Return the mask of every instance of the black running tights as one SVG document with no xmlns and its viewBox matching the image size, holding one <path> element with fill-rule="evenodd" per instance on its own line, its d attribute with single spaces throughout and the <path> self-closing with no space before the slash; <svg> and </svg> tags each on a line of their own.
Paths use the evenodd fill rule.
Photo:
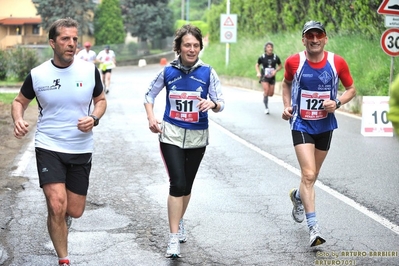
<svg viewBox="0 0 399 266">
<path fill-rule="evenodd" d="M 199 167 L 203 157 L 205 153 L 206 147 L 197 148 L 191 149 L 182 149 L 177 146 L 160 142 L 160 148 L 164 163 L 169 176 L 170 185 L 169 192 L 170 196 L 178 197 L 190 195 L 194 180 Z"/>
</svg>

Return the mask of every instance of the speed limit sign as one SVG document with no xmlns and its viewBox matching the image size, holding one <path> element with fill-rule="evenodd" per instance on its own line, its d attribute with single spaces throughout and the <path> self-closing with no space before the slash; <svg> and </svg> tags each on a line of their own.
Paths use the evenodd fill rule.
<svg viewBox="0 0 399 266">
<path fill-rule="evenodd" d="M 381 37 L 381 46 L 384 52 L 390 56 L 395 57 L 395 56 L 399 56 L 399 29 L 397 28 L 390 28 L 383 33 Z"/>
</svg>

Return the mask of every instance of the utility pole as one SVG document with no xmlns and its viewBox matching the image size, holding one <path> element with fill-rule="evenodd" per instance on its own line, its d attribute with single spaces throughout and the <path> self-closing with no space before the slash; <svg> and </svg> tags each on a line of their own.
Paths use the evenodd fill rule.
<svg viewBox="0 0 399 266">
<path fill-rule="evenodd" d="M 181 20 L 184 20 L 184 12 L 185 4 L 185 0 L 181 0 Z"/>
<path fill-rule="evenodd" d="M 186 19 L 188 23 L 189 21 L 189 12 L 190 0 L 187 0 L 186 9 Z"/>
</svg>

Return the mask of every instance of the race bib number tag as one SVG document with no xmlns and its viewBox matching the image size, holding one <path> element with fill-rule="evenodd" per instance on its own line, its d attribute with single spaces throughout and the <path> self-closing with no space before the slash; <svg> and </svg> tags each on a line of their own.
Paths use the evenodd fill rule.
<svg viewBox="0 0 399 266">
<path fill-rule="evenodd" d="M 265 68 L 265 77 L 270 77 L 274 69 L 275 68 Z"/>
<path fill-rule="evenodd" d="M 384 136 L 393 137 L 393 127 L 391 122 L 387 119 L 387 115 L 389 108 L 389 96 L 363 96 L 362 101 L 362 119 L 361 134 L 364 136 Z"/>
<path fill-rule="evenodd" d="M 172 91 L 169 93 L 170 111 L 170 117 L 174 119 L 181 120 L 186 122 L 190 122 L 194 123 L 199 121 L 199 114 L 197 105 L 200 101 L 196 98 L 200 96 L 200 92 L 182 91 Z"/>
<path fill-rule="evenodd" d="M 302 90 L 301 93 L 300 115 L 302 119 L 309 120 L 319 120 L 327 117 L 328 114 L 326 110 L 324 110 L 323 104 L 324 100 L 326 100 L 330 99 L 330 92 L 328 91 L 317 92 L 315 91 Z"/>
<path fill-rule="evenodd" d="M 111 61 L 103 63 L 105 64 L 107 69 L 111 69 L 115 68 L 115 66 L 114 62 Z"/>
</svg>

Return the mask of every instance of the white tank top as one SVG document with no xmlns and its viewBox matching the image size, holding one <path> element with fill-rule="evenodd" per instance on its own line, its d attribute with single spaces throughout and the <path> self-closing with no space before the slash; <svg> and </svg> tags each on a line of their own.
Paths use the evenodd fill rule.
<svg viewBox="0 0 399 266">
<path fill-rule="evenodd" d="M 33 86 L 38 103 L 39 113 L 35 141 L 35 146 L 53 151 L 76 154 L 87 153 L 93 152 L 93 135 L 92 131 L 85 133 L 81 131 L 77 128 L 78 119 L 91 114 L 93 93 L 95 85 L 95 65 L 82 60 L 75 60 L 71 66 L 62 69 L 54 66 L 50 60 L 31 70 L 31 74 Z"/>
</svg>

